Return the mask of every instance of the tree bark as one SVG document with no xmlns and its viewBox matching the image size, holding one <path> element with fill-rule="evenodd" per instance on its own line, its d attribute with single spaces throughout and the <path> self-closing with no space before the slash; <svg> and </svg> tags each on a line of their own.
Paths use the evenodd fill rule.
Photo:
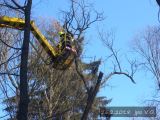
<svg viewBox="0 0 160 120">
<path fill-rule="evenodd" d="M 103 74 L 104 73 L 100 72 L 98 78 L 98 79 L 96 84 L 93 91 L 92 88 L 89 93 L 91 94 L 88 95 L 87 104 L 86 106 L 83 114 L 81 120 L 87 120 L 88 115 L 93 103 L 95 98 L 100 86 L 102 80 Z"/>
<path fill-rule="evenodd" d="M 27 69 L 28 60 L 29 48 L 30 32 L 30 16 L 31 12 L 32 0 L 28 0 L 27 4 L 25 8 L 25 23 L 24 34 L 24 38 L 22 48 L 21 58 L 20 73 L 20 99 L 18 108 L 17 119 L 20 120 L 27 120 L 28 110 L 29 99 L 28 92 L 28 80 L 27 75 L 28 67 Z"/>
</svg>

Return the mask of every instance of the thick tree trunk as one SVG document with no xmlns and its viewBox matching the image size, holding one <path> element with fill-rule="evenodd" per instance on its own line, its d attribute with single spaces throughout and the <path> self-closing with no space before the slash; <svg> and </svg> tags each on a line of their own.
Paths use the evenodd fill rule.
<svg viewBox="0 0 160 120">
<path fill-rule="evenodd" d="M 28 90 L 28 82 L 27 75 L 28 67 L 27 69 L 28 59 L 29 48 L 30 32 L 30 18 L 31 10 L 32 0 L 28 0 L 27 4 L 25 8 L 25 23 L 24 34 L 24 38 L 22 48 L 21 58 L 20 73 L 20 99 L 18 108 L 17 119 L 20 120 L 27 120 L 28 108 L 29 101 Z"/>
<path fill-rule="evenodd" d="M 102 71 L 101 73 L 100 71 L 97 82 L 94 89 L 93 90 L 91 89 L 89 93 L 87 101 L 87 105 L 86 106 L 83 114 L 81 120 L 87 120 L 88 115 L 91 108 L 92 108 L 92 104 L 93 104 L 95 98 L 100 86 L 103 75 Z"/>
</svg>

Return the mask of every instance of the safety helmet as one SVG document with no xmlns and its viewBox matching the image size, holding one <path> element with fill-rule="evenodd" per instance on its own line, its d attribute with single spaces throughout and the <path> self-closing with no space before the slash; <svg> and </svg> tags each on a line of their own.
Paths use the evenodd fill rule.
<svg viewBox="0 0 160 120">
<path fill-rule="evenodd" d="M 66 34 L 62 31 L 59 31 L 58 33 L 59 35 L 63 35 Z"/>
</svg>

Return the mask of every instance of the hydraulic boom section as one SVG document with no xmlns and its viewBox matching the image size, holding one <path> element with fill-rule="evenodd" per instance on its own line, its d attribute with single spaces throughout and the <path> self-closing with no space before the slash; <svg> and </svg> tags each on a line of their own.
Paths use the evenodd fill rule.
<svg viewBox="0 0 160 120">
<path fill-rule="evenodd" d="M 73 44 L 73 37 L 68 33 L 60 33 L 60 40 L 57 46 L 52 46 L 45 37 L 39 30 L 35 25 L 33 20 L 30 23 L 31 27 L 31 31 L 32 33 L 42 46 L 44 49 L 48 54 L 51 58 L 51 63 L 55 69 L 59 69 L 62 70 L 68 68 L 70 66 L 74 59 L 76 54 L 76 50 Z M 13 28 L 13 29 L 24 30 L 25 22 L 23 19 L 17 18 L 13 18 L 5 16 L 1 16 L 3 17 L 0 17 L 0 27 Z"/>
</svg>

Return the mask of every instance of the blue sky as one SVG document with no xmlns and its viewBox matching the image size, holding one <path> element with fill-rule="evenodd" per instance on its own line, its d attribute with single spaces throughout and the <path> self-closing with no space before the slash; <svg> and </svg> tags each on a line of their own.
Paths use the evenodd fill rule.
<svg viewBox="0 0 160 120">
<path fill-rule="evenodd" d="M 97 32 L 97 28 L 107 31 L 111 29 L 115 31 L 115 48 L 120 50 L 120 56 L 122 64 L 127 69 L 129 66 L 125 63 L 124 56 L 133 57 L 134 59 L 134 55 L 131 51 L 132 46 L 132 42 L 131 42 L 136 34 L 143 30 L 148 26 L 159 25 L 157 18 L 158 11 L 158 7 L 156 4 L 155 0 L 90 0 L 93 4 L 96 10 L 104 13 L 106 19 L 102 22 L 96 23 L 91 26 L 87 31 L 85 35 L 86 41 L 90 43 L 86 45 L 86 46 L 84 51 L 85 55 L 93 58 L 99 59 L 100 58 L 104 59 L 108 54 L 108 50 L 104 47 L 99 39 Z M 132 84 L 129 79 L 123 76 L 116 76 L 109 80 L 106 84 L 110 86 L 105 87 L 100 90 L 99 94 L 113 99 L 109 106 L 144 106 L 143 101 L 147 99 L 151 99 L 154 93 L 155 87 L 154 78 L 150 74 L 150 73 L 138 71 L 135 77 L 136 85 Z M 33 17 L 39 17 L 51 19 L 60 19 L 59 10 L 64 9 L 68 7 L 68 0 L 48 0 L 44 1 L 40 0 L 42 1 L 36 5 L 33 10 Z M 111 62 L 105 62 L 101 64 L 101 69 L 105 74 L 111 71 Z M 130 118 L 113 118 L 113 120 L 126 120 Z M 91 61 L 94 59 L 87 59 L 86 57 L 85 61 Z"/>
<path fill-rule="evenodd" d="M 120 56 L 122 63 L 127 70 L 128 64 L 125 63 L 123 57 L 126 55 L 135 58 L 131 50 L 132 45 L 131 42 L 134 36 L 138 33 L 143 30 L 148 26 L 158 25 L 158 7 L 155 2 L 155 0 L 89 0 L 94 6 L 97 11 L 104 12 L 105 20 L 101 22 L 93 24 L 87 31 L 85 35 L 86 35 L 86 41 L 90 43 L 86 46 L 84 51 L 85 55 L 96 59 L 103 58 L 108 55 L 108 50 L 104 47 L 99 39 L 97 32 L 97 28 L 103 29 L 105 31 L 112 29 L 115 31 L 115 45 L 116 49 L 120 50 Z M 132 84 L 128 78 L 121 76 L 116 76 L 109 80 L 106 84 L 109 85 L 101 89 L 99 94 L 108 97 L 106 98 L 111 98 L 114 100 L 110 104 L 110 106 L 144 106 L 143 101 L 146 99 L 150 99 L 154 93 L 155 87 L 154 78 L 148 73 L 139 71 L 135 77 L 136 85 Z M 68 0 L 44 0 L 46 1 L 38 0 L 33 0 L 32 19 L 38 18 L 51 19 L 60 19 L 60 14 L 59 10 L 64 9 L 69 7 Z M 111 62 L 105 62 L 101 64 L 101 69 L 105 74 L 111 71 Z M 113 120 L 127 120 L 127 118 L 113 118 Z M 91 61 L 94 59 L 84 59 L 87 61 Z"/>
</svg>

